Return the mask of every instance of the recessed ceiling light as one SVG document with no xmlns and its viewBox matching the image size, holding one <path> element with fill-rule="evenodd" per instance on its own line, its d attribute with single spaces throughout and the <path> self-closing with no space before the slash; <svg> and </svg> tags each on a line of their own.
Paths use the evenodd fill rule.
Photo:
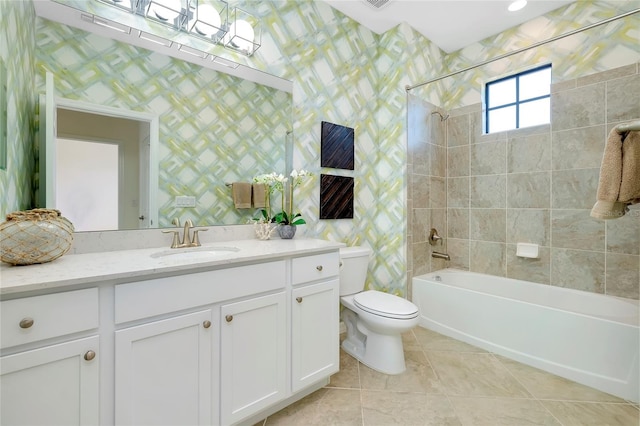
<svg viewBox="0 0 640 426">
<path fill-rule="evenodd" d="M 508 7 L 508 10 L 512 12 L 517 11 L 525 7 L 527 3 L 527 0 L 515 0 L 517 1 L 513 1 Z"/>
</svg>

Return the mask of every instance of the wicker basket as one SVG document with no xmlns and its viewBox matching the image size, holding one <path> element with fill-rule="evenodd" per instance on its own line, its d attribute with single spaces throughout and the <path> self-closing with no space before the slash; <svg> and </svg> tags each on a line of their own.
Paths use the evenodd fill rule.
<svg viewBox="0 0 640 426">
<path fill-rule="evenodd" d="M 62 216 L 58 210 L 48 209 L 34 209 L 32 210 L 15 212 L 8 214 L 6 222 L 0 224 L 0 260 L 14 265 L 26 265 L 50 262 L 60 257 L 70 250 L 72 244 L 74 227 L 71 222 Z"/>
</svg>

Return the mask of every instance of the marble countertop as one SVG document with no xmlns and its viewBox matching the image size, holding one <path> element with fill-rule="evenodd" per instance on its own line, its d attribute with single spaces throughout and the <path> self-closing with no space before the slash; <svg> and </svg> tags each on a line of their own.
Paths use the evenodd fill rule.
<svg viewBox="0 0 640 426">
<path fill-rule="evenodd" d="M 13 266 L 6 264 L 0 264 L 0 295 L 7 295 L 103 282 L 120 283 L 171 275 L 177 273 L 213 269 L 258 261 L 330 251 L 343 247 L 343 243 L 314 239 L 294 239 L 288 240 L 276 239 L 264 241 L 251 239 L 204 244 L 195 250 L 202 250 L 220 248 L 233 248 L 239 250 L 222 252 L 209 259 L 198 256 L 191 259 L 168 255 L 156 257 L 157 255 L 192 250 L 190 249 L 170 249 L 166 247 L 113 251 L 83 254 L 65 255 L 49 263 L 24 266 Z"/>
</svg>

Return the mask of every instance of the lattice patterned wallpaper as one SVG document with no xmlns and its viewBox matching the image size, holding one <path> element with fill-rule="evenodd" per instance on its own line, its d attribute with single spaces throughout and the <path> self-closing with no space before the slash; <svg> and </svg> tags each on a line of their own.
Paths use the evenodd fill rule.
<svg viewBox="0 0 640 426">
<path fill-rule="evenodd" d="M 35 51 L 35 39 L 32 29 L 22 23 L 34 21 L 35 15 L 33 7 L 30 3 L 7 1 L 0 1 L 0 57 L 4 60 L 7 71 L 7 94 L 8 106 L 7 129 L 7 170 L 0 170 L 0 218 L 4 219 L 6 214 L 15 211 L 30 208 L 32 201 L 32 182 L 34 170 L 34 122 L 36 97 L 33 91 Z"/>
<path fill-rule="evenodd" d="M 309 222 L 299 234 L 358 244 L 368 244 L 375 252 L 369 282 L 370 286 L 404 294 L 406 275 L 406 98 L 404 86 L 425 80 L 465 65 L 489 58 L 526 42 L 533 36 L 537 37 L 541 25 L 549 36 L 575 28 L 578 22 L 593 21 L 615 14 L 619 2 L 578 3 L 449 55 L 445 54 L 429 41 L 404 24 L 378 36 L 322 2 L 285 0 L 269 2 L 252 0 L 235 2 L 260 15 L 265 27 L 262 48 L 251 58 L 239 57 L 225 51 L 213 52 L 294 81 L 293 106 L 294 153 L 292 166 L 311 170 L 319 176 L 320 126 L 323 120 L 354 127 L 356 131 L 356 169 L 350 175 L 356 179 L 355 220 L 318 221 L 318 181 L 306 186 L 296 193 L 296 203 Z M 621 60 L 630 60 L 621 46 L 630 46 L 637 38 L 637 18 L 622 21 L 605 32 L 584 35 L 579 44 L 581 50 L 556 67 L 572 77 L 619 66 Z M 479 77 L 470 76 L 416 91 L 420 97 L 438 105 L 459 105 L 477 97 Z M 186 149 L 173 138 L 163 149 L 163 168 L 169 169 L 185 163 L 186 157 L 172 158 L 170 153 Z M 206 129 L 191 128 L 187 122 L 188 134 L 194 138 L 196 150 L 205 148 L 200 137 L 208 134 Z M 186 85 L 202 86 L 201 75 L 184 76 Z M 187 166 L 192 174 L 187 184 L 207 186 L 212 182 L 194 182 L 196 173 Z M 197 170 L 209 168 L 213 164 L 199 159 Z M 234 147 L 224 155 L 240 155 L 242 148 Z M 189 158 L 198 153 L 188 148 Z M 266 160 L 258 157 L 255 162 L 260 165 Z M 241 142 L 249 150 L 248 138 Z M 161 203 L 166 208 L 167 194 Z M 216 84 L 205 78 L 206 85 Z M 539 57 L 548 55 L 540 50 Z"/>
</svg>

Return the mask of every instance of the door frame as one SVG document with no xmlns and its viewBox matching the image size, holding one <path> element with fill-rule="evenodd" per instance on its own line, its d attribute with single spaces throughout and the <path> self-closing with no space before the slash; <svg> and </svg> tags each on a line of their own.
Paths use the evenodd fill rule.
<svg viewBox="0 0 640 426">
<path fill-rule="evenodd" d="M 44 152 L 45 163 L 41 175 L 44 170 L 45 184 L 40 184 L 41 199 L 46 200 L 43 207 L 55 208 L 55 193 L 53 189 L 55 185 L 55 146 L 57 135 L 56 122 L 57 108 L 64 109 L 148 123 L 149 129 L 148 172 L 140 176 L 141 180 L 147 180 L 148 202 L 146 208 L 149 216 L 144 220 L 145 228 L 158 227 L 158 186 L 159 182 L 158 173 L 159 117 L 154 114 L 130 110 L 63 98 L 53 97 L 53 79 L 48 72 L 47 79 L 51 78 L 51 83 L 47 85 L 46 103 L 45 107 L 46 111 L 45 147 L 41 147 L 41 157 Z"/>
</svg>

